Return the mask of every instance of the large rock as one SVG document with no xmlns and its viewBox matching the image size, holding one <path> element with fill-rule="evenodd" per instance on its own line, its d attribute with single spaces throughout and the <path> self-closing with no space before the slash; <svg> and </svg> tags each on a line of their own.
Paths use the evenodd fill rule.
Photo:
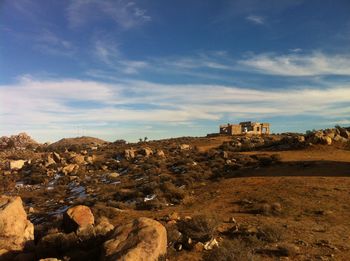
<svg viewBox="0 0 350 261">
<path fill-rule="evenodd" d="M 57 163 L 60 163 L 61 162 L 61 158 L 59 154 L 57 152 L 53 152 L 52 155 L 53 160 Z"/>
<path fill-rule="evenodd" d="M 179 146 L 180 150 L 190 150 L 190 145 L 188 144 L 182 144 Z"/>
<path fill-rule="evenodd" d="M 140 154 L 145 155 L 143 156 L 150 157 L 148 156 L 153 155 L 153 150 L 150 148 L 148 147 L 144 147 L 146 148 L 142 148 L 140 151 Z"/>
<path fill-rule="evenodd" d="M 82 205 L 78 205 L 70 208 L 64 213 L 63 220 L 64 227 L 67 232 L 71 232 L 76 230 L 79 229 L 83 229 L 90 226 L 94 225 L 94 217 L 89 207 Z"/>
<path fill-rule="evenodd" d="M 86 163 L 85 160 L 84 156 L 79 154 L 75 155 L 74 155 L 68 160 L 72 163 L 75 164 L 82 165 Z"/>
<path fill-rule="evenodd" d="M 165 154 L 163 150 L 159 149 L 157 149 L 156 154 L 157 156 L 161 158 L 165 158 Z"/>
<path fill-rule="evenodd" d="M 27 219 L 26 213 L 23 207 L 21 198 L 19 197 L 0 196 L 0 249 L 11 250 L 23 250 L 26 245 L 33 243 L 34 237 L 34 227 L 32 223 Z"/>
<path fill-rule="evenodd" d="M 66 175 L 73 174 L 71 173 L 76 173 L 78 170 L 79 169 L 79 165 L 75 164 L 70 164 L 66 165 L 64 168 L 63 166 L 62 172 Z"/>
<path fill-rule="evenodd" d="M 48 155 L 45 161 L 45 167 L 48 167 L 54 164 L 56 164 L 56 162 L 51 155 Z"/>
<path fill-rule="evenodd" d="M 100 260 L 112 261 L 116 260 L 131 261 L 156 261 L 161 256 L 166 254 L 167 244 L 167 235 L 165 227 L 157 221 L 147 218 L 139 218 L 131 222 L 119 227 L 115 230 L 109 240 L 106 241 L 103 246 L 103 252 Z"/>
<path fill-rule="evenodd" d="M 124 156 L 127 160 L 135 158 L 135 152 L 136 152 L 135 150 L 131 148 L 132 149 L 126 149 L 124 152 Z"/>
<path fill-rule="evenodd" d="M 332 143 L 332 138 L 331 138 L 328 136 L 323 136 L 319 138 L 321 139 L 320 140 L 322 144 L 331 145 Z"/>
<path fill-rule="evenodd" d="M 347 139 L 339 135 L 334 135 L 336 136 L 332 139 L 336 142 L 340 142 L 344 143 L 347 142 Z"/>
<path fill-rule="evenodd" d="M 12 160 L 8 162 L 8 169 L 11 170 L 19 170 L 23 168 L 26 162 L 25 160 Z"/>
<path fill-rule="evenodd" d="M 350 137 L 350 132 L 349 132 L 344 128 L 338 126 L 337 128 L 339 132 L 340 136 L 346 139 L 349 139 Z"/>
</svg>

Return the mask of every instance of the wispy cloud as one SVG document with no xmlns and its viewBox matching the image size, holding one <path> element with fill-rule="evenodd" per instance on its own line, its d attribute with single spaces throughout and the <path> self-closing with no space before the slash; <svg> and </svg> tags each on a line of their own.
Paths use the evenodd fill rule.
<svg viewBox="0 0 350 261">
<path fill-rule="evenodd" d="M 67 10 L 67 16 L 70 26 L 74 28 L 82 26 L 92 21 L 108 18 L 111 19 L 123 29 L 130 29 L 147 22 L 151 21 L 151 16 L 147 14 L 147 10 L 140 7 L 134 2 L 123 0 L 114 0 L 116 1 L 108 0 L 74 0 L 69 6 Z"/>
<path fill-rule="evenodd" d="M 238 62 L 238 64 L 245 67 L 244 70 L 253 70 L 259 73 L 274 75 L 291 76 L 306 76 L 329 75 L 341 75 L 350 76 L 350 55 L 341 55 L 337 54 L 333 55 L 328 55 L 321 52 L 316 52 L 309 54 L 293 54 L 281 55 L 270 53 L 265 53 L 251 56 Z"/>
<path fill-rule="evenodd" d="M 250 15 L 246 17 L 246 21 L 247 20 L 252 23 L 255 24 L 259 25 L 263 25 L 265 22 L 265 18 L 261 16 L 254 15 Z"/>
<path fill-rule="evenodd" d="M 148 67 L 148 63 L 146 61 L 142 61 L 125 59 L 118 47 L 118 45 L 115 41 L 103 39 L 97 39 L 94 43 L 94 53 L 98 60 L 99 60 L 109 67 L 121 73 L 128 74 L 137 74 L 140 70 Z"/>
<path fill-rule="evenodd" d="M 38 128 L 45 128 L 47 134 L 58 135 L 61 129 L 65 129 L 65 133 L 60 134 L 67 137 L 67 131 L 71 130 L 70 135 L 75 135 L 76 126 L 81 125 L 90 130 L 91 135 L 102 126 L 109 127 L 125 123 L 129 126 L 135 124 L 143 124 L 149 126 L 162 124 L 163 128 L 170 123 L 174 125 L 205 120 L 211 122 L 217 122 L 229 116 L 233 118 L 241 117 L 254 118 L 295 115 L 309 115 L 327 118 L 340 121 L 348 118 L 350 111 L 349 107 L 339 105 L 350 102 L 350 85 L 333 86 L 325 89 L 311 89 L 307 87 L 296 90 L 287 89 L 278 91 L 270 90 L 258 90 L 242 88 L 235 86 L 188 84 L 168 85 L 142 81 L 124 81 L 113 84 L 109 84 L 93 81 L 84 81 L 72 79 L 52 80 L 42 80 L 23 76 L 19 82 L 13 85 L 0 86 L 1 107 L 0 112 L 0 132 L 25 130 L 30 132 Z"/>
<path fill-rule="evenodd" d="M 299 53 L 303 51 L 301 48 L 292 48 L 294 49 L 289 49 L 289 51 L 295 53 Z"/>
<path fill-rule="evenodd" d="M 33 46 L 33 48 L 41 52 L 46 54 L 59 55 L 70 56 L 74 53 L 76 48 L 74 46 L 71 42 L 65 39 L 60 37 L 53 32 L 47 29 L 44 29 L 34 36 L 31 36 L 31 37 L 35 43 Z"/>
<path fill-rule="evenodd" d="M 162 75 L 179 75 L 193 77 L 197 79 L 228 80 L 232 79 L 226 72 L 237 73 L 245 72 L 259 77 L 263 74 L 275 76 L 298 77 L 303 78 L 307 77 L 307 80 L 320 83 L 319 78 L 325 76 L 335 76 L 346 77 L 350 76 L 350 55 L 346 54 L 329 54 L 321 52 L 315 52 L 307 53 L 298 48 L 291 50 L 286 54 L 267 53 L 255 54 L 248 54 L 238 59 L 226 52 L 221 51 L 199 52 L 189 56 L 171 56 L 159 58 L 148 58 L 144 60 L 126 60 L 114 43 L 114 45 L 99 42 L 96 46 L 96 54 L 99 60 L 119 72 L 128 74 L 133 74 L 145 72 Z M 98 78 L 103 78 L 101 73 L 98 73 Z M 108 71 L 105 71 L 105 76 L 108 77 Z M 89 75 L 94 77 L 94 73 Z M 91 72 L 97 70 L 88 70 Z"/>
</svg>

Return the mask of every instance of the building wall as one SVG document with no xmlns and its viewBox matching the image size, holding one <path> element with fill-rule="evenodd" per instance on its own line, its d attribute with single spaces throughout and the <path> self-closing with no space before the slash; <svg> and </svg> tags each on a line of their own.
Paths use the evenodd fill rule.
<svg viewBox="0 0 350 261">
<path fill-rule="evenodd" d="M 238 135 L 247 133 L 248 134 L 253 134 L 257 135 L 266 134 L 270 134 L 270 124 L 268 123 L 247 122 L 246 122 L 242 122 L 238 124 L 233 124 L 221 125 L 220 128 L 220 134 L 231 135 Z"/>
<path fill-rule="evenodd" d="M 237 124 L 233 125 L 231 125 L 231 135 L 237 135 L 242 134 L 242 129 L 241 125 Z"/>
</svg>

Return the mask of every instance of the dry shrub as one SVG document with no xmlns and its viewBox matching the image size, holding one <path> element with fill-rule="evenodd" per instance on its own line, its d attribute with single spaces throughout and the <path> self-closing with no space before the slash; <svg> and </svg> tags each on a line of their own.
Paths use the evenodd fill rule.
<svg viewBox="0 0 350 261">
<path fill-rule="evenodd" d="M 163 195 L 165 198 L 173 203 L 178 203 L 186 196 L 186 192 L 182 189 L 174 185 L 173 183 L 169 182 L 164 182 L 160 187 L 163 192 Z"/>
<path fill-rule="evenodd" d="M 200 214 L 202 215 L 197 215 L 192 217 L 192 219 L 186 220 L 181 220 L 178 224 L 179 231 L 187 238 L 190 238 L 196 241 L 205 242 L 209 240 L 214 236 L 218 223 L 217 217 L 213 215 L 208 215 Z"/>
<path fill-rule="evenodd" d="M 258 214 L 268 216 L 272 216 L 272 215 L 276 216 L 281 214 L 282 212 L 282 208 L 281 204 L 276 202 L 272 204 L 264 203 L 253 204 L 248 211 L 246 211 L 247 213 Z"/>
<path fill-rule="evenodd" d="M 252 249 L 247 246 L 245 242 L 239 239 L 236 239 L 232 240 L 226 240 L 221 243 L 218 248 L 213 249 L 212 251 L 208 252 L 204 255 L 204 260 L 207 261 L 231 261 L 256 260 L 258 259 L 253 258 Z"/>
<path fill-rule="evenodd" d="M 281 240 L 282 238 L 282 231 L 279 227 L 271 225 L 266 225 L 258 229 L 258 233 L 257 235 L 258 239 L 271 243 L 275 243 Z"/>
</svg>

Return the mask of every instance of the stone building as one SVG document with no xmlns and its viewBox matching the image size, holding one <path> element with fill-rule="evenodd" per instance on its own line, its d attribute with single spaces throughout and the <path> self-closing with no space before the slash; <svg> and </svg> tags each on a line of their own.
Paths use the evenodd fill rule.
<svg viewBox="0 0 350 261">
<path fill-rule="evenodd" d="M 270 124 L 268 123 L 262 123 L 247 121 L 249 122 L 242 122 L 238 124 L 232 124 L 220 125 L 220 134 L 231 135 L 252 134 L 259 135 L 266 134 L 270 134 Z"/>
</svg>

